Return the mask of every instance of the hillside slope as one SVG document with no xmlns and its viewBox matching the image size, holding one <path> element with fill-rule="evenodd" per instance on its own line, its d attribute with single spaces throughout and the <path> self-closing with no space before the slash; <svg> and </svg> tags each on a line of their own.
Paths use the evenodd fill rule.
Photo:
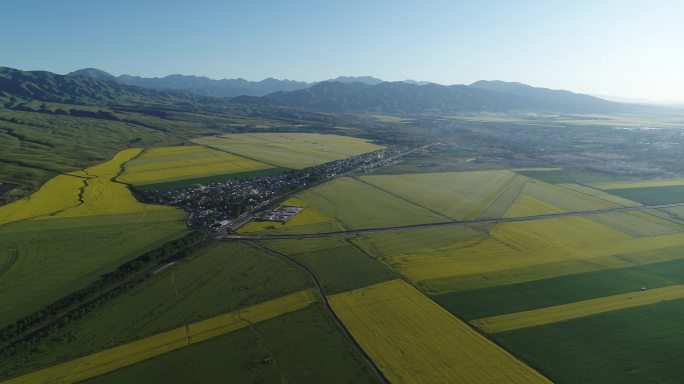
<svg viewBox="0 0 684 384">
<path fill-rule="evenodd" d="M 320 83 L 308 88 L 291 92 L 276 92 L 262 98 L 283 106 L 341 112 L 400 113 L 398 114 L 431 112 L 438 113 L 476 112 L 540 111 L 581 113 L 598 112 L 613 112 L 621 109 L 623 105 L 584 95 L 574 94 L 569 92 L 535 88 L 520 84 L 522 91 L 515 92 L 505 87 L 496 87 L 485 84 L 445 86 L 431 83 L 422 85 L 403 82 L 385 82 L 374 85 L 359 83 L 346 83 L 330 81 Z"/>
</svg>

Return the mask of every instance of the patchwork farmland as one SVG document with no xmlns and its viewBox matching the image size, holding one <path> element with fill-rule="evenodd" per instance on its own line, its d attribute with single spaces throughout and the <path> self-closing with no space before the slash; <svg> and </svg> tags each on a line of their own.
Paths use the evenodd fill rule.
<svg viewBox="0 0 684 384">
<path fill-rule="evenodd" d="M 189 232 L 182 224 L 183 212 L 166 206 L 142 204 L 135 199 L 125 185 L 113 181 L 121 171 L 121 166 L 140 152 L 140 149 L 129 149 L 120 152 L 110 161 L 80 171 L 58 176 L 46 183 L 36 194 L 2 207 L 3 223 L 0 229 L 2 264 L 0 271 L 0 300 L 3 304 L 0 324 L 5 326 L 95 281 L 98 276 L 166 242 L 179 238 Z"/>
<path fill-rule="evenodd" d="M 405 336 L 413 349 L 428 336 L 382 335 L 382 329 L 391 329 L 388 304 L 371 304 L 373 288 L 404 280 L 418 289 L 414 295 L 424 295 L 476 329 L 531 366 L 553 382 L 588 382 L 593 376 L 609 382 L 640 382 L 651 374 L 665 381 L 675 381 L 679 370 L 660 353 L 635 348 L 644 339 L 635 335 L 637 327 L 656 327 L 648 332 L 650 336 L 672 334 L 673 340 L 663 337 L 648 340 L 664 351 L 675 347 L 679 336 L 672 328 L 672 321 L 649 319 L 649 314 L 675 309 L 684 303 L 680 288 L 684 278 L 684 224 L 679 206 L 654 210 L 648 203 L 616 195 L 601 185 L 569 183 L 564 179 L 544 181 L 528 176 L 531 172 L 490 172 L 366 176 L 336 181 L 297 195 L 301 205 L 325 218 L 324 222 L 335 222 L 346 230 L 310 227 L 298 232 L 296 226 L 260 227 L 250 224 L 244 232 L 273 237 L 262 244 L 301 261 L 320 278 L 338 315 L 391 382 L 412 382 L 411 359 L 396 362 L 391 359 L 406 355 L 411 348 L 399 346 Z M 457 226 L 448 226 L 448 222 L 486 217 L 512 218 L 534 216 L 533 220 Z M 609 353 L 590 361 L 581 354 L 596 348 L 597 342 L 604 342 Z M 390 227 L 394 230 L 344 235 L 345 231 L 367 227 Z M 407 324 L 426 310 L 409 310 L 406 302 L 397 313 L 412 313 L 400 323 Z M 309 233 L 334 232 L 315 239 L 293 239 L 291 233 Z M 402 205 L 390 206 L 376 203 L 378 193 Z M 369 320 L 383 317 L 383 327 L 372 331 Z M 557 339 L 568 340 L 573 349 L 557 349 Z M 356 285 L 342 284 L 345 274 L 358 277 Z M 421 228 L 409 224 L 437 222 L 445 225 Z M 340 300 L 358 294 L 358 300 L 371 300 L 366 304 Z M 587 326 L 591 336 L 579 336 L 580 326 Z M 622 315 L 639 322 L 613 321 Z M 434 350 L 419 352 L 420 356 L 433 356 Z M 346 256 L 347 265 L 340 263 L 337 254 Z M 612 331 L 601 334 L 600 328 L 610 325 Z M 578 213 L 555 218 L 555 213 Z M 458 366 L 463 361 L 453 361 L 444 365 Z M 400 214 L 409 209 L 422 214 Z M 659 370 L 660 364 L 668 364 L 668 370 Z M 439 368 L 427 370 L 439 376 Z M 346 305 L 351 312 L 345 321 Z M 392 295 L 402 291 L 394 286 Z M 515 372 L 511 367 L 499 371 Z"/>
<path fill-rule="evenodd" d="M 124 149 L 105 163 L 54 177 L 33 195 L 0 208 L 0 300 L 4 306 L 0 318 L 1 354 L 0 381 L 40 383 L 115 379 L 124 374 L 134 381 L 140 364 L 155 364 L 187 354 L 218 347 L 233 349 L 232 344 L 256 346 L 247 353 L 234 350 L 231 364 L 214 360 L 211 375 L 226 370 L 246 380 L 262 381 L 285 376 L 293 381 L 374 382 L 378 380 L 351 341 L 339 332 L 304 273 L 276 257 L 248 245 L 219 243 L 184 227 L 184 212 L 167 206 L 140 203 L 131 193 L 126 183 L 138 186 L 191 182 L 248 173 L 253 176 L 262 171 L 282 172 L 280 168 L 202 146 Z M 316 224 L 322 220 L 314 211 L 305 211 L 287 222 L 297 224 Z M 361 140 L 352 153 L 377 149 Z M 270 363 L 276 356 L 279 361 L 292 361 L 287 369 Z M 264 344 L 262 334 L 279 335 Z M 264 347 L 278 351 L 263 358 Z M 243 367 L 265 359 L 251 370 Z M 286 334 L 282 329 L 294 329 L 298 330 Z M 313 350 L 317 358 L 309 358 Z"/>
<path fill-rule="evenodd" d="M 676 345 L 684 336 L 676 325 L 684 300 L 684 207 L 677 206 L 679 181 L 621 181 L 551 169 L 385 174 L 352 174 L 309 188 L 279 202 L 294 214 L 286 220 L 254 220 L 241 227 L 233 237 L 218 241 L 184 227 L 182 210 L 137 201 L 128 188 L 189 183 L 247 173 L 304 167 L 380 148 L 360 139 L 329 135 L 264 133 L 195 138 L 196 145 L 123 150 L 107 162 L 53 178 L 33 195 L 0 208 L 0 278 L 4 355 L 10 357 L 0 368 L 0 383 L 88 382 L 107 383 L 141 381 L 153 372 L 160 382 L 217 382 L 228 376 L 238 382 L 349 382 L 578 383 L 599 379 L 606 382 L 641 382 L 648 377 L 675 382 L 680 372 Z M 79 298 L 72 306 L 53 306 L 76 293 Z M 149 252 L 162 252 L 158 262 L 150 260 Z M 658 202 L 675 203 L 667 207 L 651 207 Z M 115 270 L 124 277 L 108 278 Z M 570 347 L 558 348 L 558 339 Z M 36 326 L 15 326 L 30 321 Z M 43 308 L 59 308 L 46 314 Z M 179 242 L 192 235 L 192 242 Z"/>
</svg>

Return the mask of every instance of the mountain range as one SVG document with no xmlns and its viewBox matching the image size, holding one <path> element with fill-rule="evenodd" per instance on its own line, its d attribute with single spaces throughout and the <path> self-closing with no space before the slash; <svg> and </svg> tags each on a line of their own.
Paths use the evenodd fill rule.
<svg viewBox="0 0 684 384">
<path fill-rule="evenodd" d="M 469 85 L 454 85 L 448 86 L 431 83 L 422 85 L 403 82 L 384 82 L 373 85 L 358 83 L 343 83 L 332 81 L 318 83 L 305 89 L 288 92 L 281 91 L 264 96 L 258 99 L 245 97 L 236 98 L 233 100 L 245 102 L 269 101 L 276 105 L 336 112 L 405 113 L 429 113 L 476 112 L 540 111 L 578 113 L 614 112 L 622 108 L 621 104 L 604 100 L 591 96 L 528 86 L 520 83 L 509 83 L 498 81 L 482 81 Z"/>
<path fill-rule="evenodd" d="M 414 81 L 388 82 L 372 77 L 341 77 L 331 80 L 314 83 L 280 80 L 270 78 L 255 82 L 242 79 L 229 79 L 217 80 L 196 76 L 173 75 L 161 78 L 148 78 L 127 75 L 115 76 L 97 69 L 89 68 L 62 75 L 41 71 L 24 71 L 0 67 L 0 93 L 5 96 L 48 101 L 95 104 L 119 102 L 123 99 L 130 101 L 139 98 L 166 100 L 188 100 L 215 103 L 247 104 L 306 109 L 331 112 L 404 114 L 419 113 L 500 112 L 522 111 L 529 112 L 590 113 L 606 113 L 624 111 L 633 106 L 605 100 L 592 96 L 565 91 L 534 87 L 520 83 L 497 81 L 479 81 L 469 85 L 444 85 Z"/>
<path fill-rule="evenodd" d="M 130 86 L 107 78 L 104 72 L 93 70 L 92 76 L 75 76 L 61 75 L 46 71 L 23 71 L 6 67 L 0 67 L 0 96 L 19 99 L 82 105 L 98 105 L 115 104 L 125 102 L 133 103 L 138 102 L 178 101 L 185 102 L 194 101 L 213 104 L 227 102 L 221 99 L 202 96 L 188 91 L 169 89 L 160 90 L 142 87 Z"/>
<path fill-rule="evenodd" d="M 274 92 L 283 91 L 287 92 L 307 88 L 317 83 L 269 78 L 259 81 L 249 81 L 241 78 L 217 80 L 200 76 L 175 74 L 163 77 L 143 77 L 124 74 L 119 76 L 115 76 L 101 70 L 93 68 L 85 68 L 67 74 L 67 76 L 76 77 L 94 78 L 99 80 L 117 82 L 123 84 L 153 89 L 166 90 L 171 89 L 188 91 L 199 95 L 219 97 L 254 96 L 263 96 Z M 341 76 L 330 81 L 347 83 L 358 82 L 371 85 L 375 85 L 383 82 L 383 80 L 369 76 Z"/>
</svg>

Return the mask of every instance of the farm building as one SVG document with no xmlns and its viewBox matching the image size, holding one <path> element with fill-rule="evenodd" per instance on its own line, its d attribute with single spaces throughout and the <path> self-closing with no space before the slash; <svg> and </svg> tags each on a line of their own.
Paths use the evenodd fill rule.
<svg viewBox="0 0 684 384">
<path fill-rule="evenodd" d="M 304 207 L 292 206 L 278 206 L 278 207 L 257 217 L 256 220 L 259 221 L 268 221 L 285 223 L 286 222 L 304 209 Z"/>
</svg>

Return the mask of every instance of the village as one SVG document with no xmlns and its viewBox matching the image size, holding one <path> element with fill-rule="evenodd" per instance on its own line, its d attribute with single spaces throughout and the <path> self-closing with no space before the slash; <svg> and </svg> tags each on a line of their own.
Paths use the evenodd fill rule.
<svg viewBox="0 0 684 384">
<path fill-rule="evenodd" d="M 185 209 L 188 213 L 187 223 L 193 228 L 215 230 L 231 227 L 239 219 L 267 208 L 282 197 L 291 195 L 299 191 L 351 172 L 368 173 L 380 167 L 400 161 L 396 159 L 408 149 L 397 146 L 391 146 L 382 150 L 351 157 L 299 170 L 289 170 L 277 174 L 247 178 L 236 178 L 210 184 L 164 191 L 135 191 L 137 197 L 143 202 L 176 206 Z"/>
</svg>

